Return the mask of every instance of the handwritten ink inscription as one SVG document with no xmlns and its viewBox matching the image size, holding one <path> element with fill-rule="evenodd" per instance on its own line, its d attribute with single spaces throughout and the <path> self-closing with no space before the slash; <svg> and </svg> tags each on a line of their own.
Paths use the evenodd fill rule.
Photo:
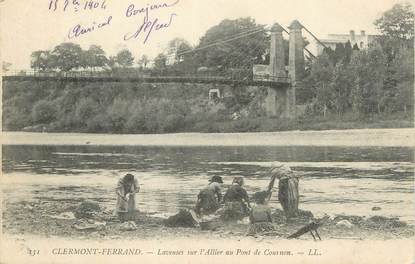
<svg viewBox="0 0 415 264">
<path fill-rule="evenodd" d="M 110 25 L 112 18 L 112 16 L 110 16 L 103 22 L 99 23 L 93 22 L 91 25 L 87 26 L 78 24 L 69 30 L 68 37 L 70 39 L 75 38 L 88 33 L 92 32 L 96 30 Z"/>
<path fill-rule="evenodd" d="M 139 24 L 135 32 L 129 32 L 124 35 L 124 40 L 127 41 L 133 39 L 139 39 L 140 36 L 143 36 L 143 43 L 146 44 L 153 32 L 169 28 L 172 24 L 176 16 L 179 16 L 175 13 L 171 13 L 167 18 L 162 19 L 157 17 L 151 18 L 151 14 L 155 11 L 159 9 L 168 8 L 172 7 L 179 3 L 179 0 L 174 1 L 176 2 L 171 3 L 167 3 L 147 4 L 147 6 L 143 7 L 136 8 L 134 4 L 131 4 L 127 7 L 125 15 L 128 18 L 138 16 L 144 14 L 143 23 Z"/>
<path fill-rule="evenodd" d="M 130 17 L 139 15 L 144 13 L 146 18 L 148 19 L 149 15 L 149 12 L 159 9 L 172 7 L 178 4 L 180 0 L 176 0 L 175 2 L 169 4 L 167 3 L 148 4 L 147 5 L 146 7 L 142 7 L 136 8 L 134 4 L 130 4 L 127 9 L 126 12 L 126 17 Z"/>
<path fill-rule="evenodd" d="M 127 41 L 135 39 L 142 39 L 144 44 L 148 42 L 153 33 L 157 31 L 162 31 L 172 26 L 178 14 L 174 12 L 170 12 L 169 14 L 162 18 L 156 15 L 156 11 L 158 10 L 171 8 L 179 3 L 179 0 L 168 3 L 167 2 L 149 3 L 143 6 L 137 7 L 134 3 L 129 4 L 125 10 L 124 18 L 129 19 L 138 17 L 142 18 L 141 22 L 136 25 L 134 30 L 124 34 L 123 37 L 124 41 Z M 58 11 L 69 12 L 73 11 L 75 12 L 89 10 L 91 11 L 107 9 L 106 0 L 49 0 L 49 11 L 53 12 Z M 112 14 L 99 22 L 94 21 L 89 24 L 77 24 L 70 28 L 67 36 L 70 40 L 93 32 L 105 27 L 110 27 L 114 18 Z"/>
<path fill-rule="evenodd" d="M 124 40 L 138 39 L 140 35 L 144 35 L 144 37 L 143 44 L 147 43 L 148 40 L 153 31 L 156 31 L 167 28 L 171 26 L 174 18 L 178 14 L 173 13 L 169 15 L 171 16 L 167 22 L 162 22 L 157 18 L 156 18 L 151 21 L 146 20 L 148 19 L 144 19 L 144 22 L 140 25 L 138 27 L 137 31 L 131 34 L 132 33 L 126 33 L 124 36 Z"/>
</svg>

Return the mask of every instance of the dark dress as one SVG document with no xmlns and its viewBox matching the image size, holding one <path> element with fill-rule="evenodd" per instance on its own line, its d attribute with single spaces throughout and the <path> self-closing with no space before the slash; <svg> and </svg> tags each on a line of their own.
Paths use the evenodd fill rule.
<svg viewBox="0 0 415 264">
<path fill-rule="evenodd" d="M 245 189 L 239 185 L 235 184 L 231 186 L 230 186 L 225 194 L 224 198 L 224 202 L 225 202 L 244 201 L 248 203 L 249 203 L 249 198 L 247 193 Z"/>
<path fill-rule="evenodd" d="M 215 212 L 220 208 L 220 202 L 222 194 L 221 191 L 220 184 L 215 182 L 212 182 L 206 187 L 200 191 L 198 195 L 198 199 L 195 208 L 195 212 L 199 215 L 206 215 L 211 214 Z"/>
<path fill-rule="evenodd" d="M 293 217 L 297 216 L 298 212 L 299 198 L 299 192 L 298 187 L 299 181 L 297 177 L 290 177 L 288 178 L 283 178 L 279 180 L 279 187 L 278 198 L 281 205 L 287 217 Z"/>
<path fill-rule="evenodd" d="M 233 184 L 235 185 L 230 186 L 224 196 L 225 208 L 223 215 L 224 220 L 234 220 L 241 219 L 249 214 L 249 198 L 247 193 L 245 189 L 237 184 Z"/>
</svg>

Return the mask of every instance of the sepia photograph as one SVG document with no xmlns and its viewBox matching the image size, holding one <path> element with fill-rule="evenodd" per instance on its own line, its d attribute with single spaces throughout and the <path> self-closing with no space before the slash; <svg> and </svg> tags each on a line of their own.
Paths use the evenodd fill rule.
<svg viewBox="0 0 415 264">
<path fill-rule="evenodd" d="M 0 263 L 354 263 L 415 263 L 415 193 L 414 64 L 414 3 L 400 0 L 257 0 L 26 0 L 20 1 L 0 0 L 1 122 L 1 220 Z"/>
</svg>

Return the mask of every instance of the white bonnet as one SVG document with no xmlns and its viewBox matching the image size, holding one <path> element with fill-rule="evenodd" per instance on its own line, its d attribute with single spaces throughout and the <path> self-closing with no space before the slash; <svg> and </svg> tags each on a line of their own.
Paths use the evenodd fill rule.
<svg viewBox="0 0 415 264">
<path fill-rule="evenodd" d="M 271 166 L 271 173 L 272 175 L 277 174 L 277 178 L 280 178 L 286 176 L 292 176 L 293 174 L 293 172 L 290 167 L 282 163 L 276 162 L 274 162 Z"/>
</svg>

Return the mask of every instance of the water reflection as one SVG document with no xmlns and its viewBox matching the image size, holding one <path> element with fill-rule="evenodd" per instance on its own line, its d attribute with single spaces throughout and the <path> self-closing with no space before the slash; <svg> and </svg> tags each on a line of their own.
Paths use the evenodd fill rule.
<svg viewBox="0 0 415 264">
<path fill-rule="evenodd" d="M 284 147 L 174 147 L 110 146 L 3 146 L 3 170 L 5 182 L 9 183 L 5 189 L 7 200 L 30 199 L 69 200 L 78 201 L 84 198 L 96 200 L 111 208 L 115 202 L 114 197 L 114 190 L 117 178 L 124 173 L 131 172 L 138 176 L 142 188 L 137 198 L 139 210 L 173 213 L 182 208 L 190 207 L 194 204 L 198 190 L 206 184 L 209 177 L 220 174 L 228 185 L 234 176 L 246 176 L 247 190 L 251 193 L 266 188 L 269 178 L 266 172 L 273 161 L 287 162 L 302 178 L 300 182 L 301 199 L 302 207 L 316 212 L 370 215 L 372 206 L 379 206 L 383 209 L 375 214 L 400 216 L 407 220 L 413 221 L 413 149 L 407 148 Z M 271 201 L 273 207 L 279 207 L 274 194 Z"/>
</svg>

